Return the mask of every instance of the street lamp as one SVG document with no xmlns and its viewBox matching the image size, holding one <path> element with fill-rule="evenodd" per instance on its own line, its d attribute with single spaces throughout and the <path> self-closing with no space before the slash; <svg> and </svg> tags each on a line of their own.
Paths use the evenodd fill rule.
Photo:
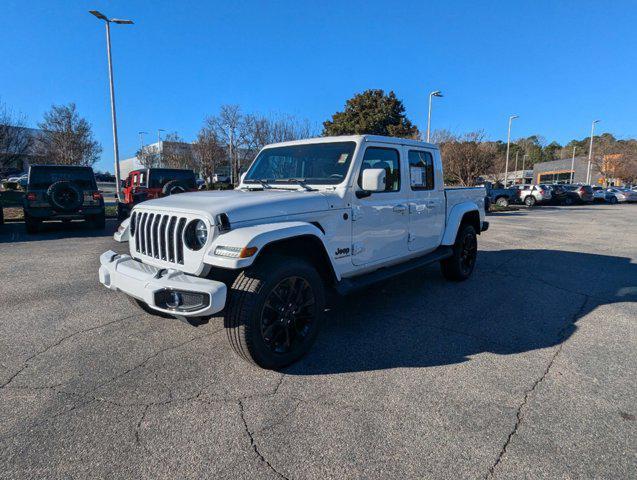
<svg viewBox="0 0 637 480">
<path fill-rule="evenodd" d="M 593 146 L 593 141 L 595 124 L 600 122 L 600 120 L 595 120 L 592 122 L 591 131 L 589 151 L 587 171 L 586 184 L 590 186 L 591 180 L 591 166 Z"/>
<path fill-rule="evenodd" d="M 509 117 L 508 128 L 507 143 L 506 158 L 505 165 L 504 188 L 507 188 L 508 167 L 510 147 L 510 142 L 511 128 L 512 120 L 519 118 L 519 116 L 517 115 L 512 115 Z"/>
<path fill-rule="evenodd" d="M 522 167 L 522 183 L 524 186 L 525 182 L 525 175 L 524 177 L 525 169 L 525 161 L 528 154 L 524 154 L 523 156 Z"/>
<path fill-rule="evenodd" d="M 107 53 L 109 73 L 110 96 L 112 119 L 112 123 L 114 146 L 114 157 L 116 184 L 116 195 L 118 202 L 121 200 L 120 193 L 120 170 L 118 144 L 115 99 L 112 62 L 111 52 L 110 29 L 110 23 L 123 24 L 133 24 L 133 20 L 119 19 L 110 19 L 100 12 L 95 10 L 88 11 L 100 20 L 104 20 L 106 27 Z"/>
<path fill-rule="evenodd" d="M 574 169 L 574 163 L 576 151 L 576 146 L 573 146 L 572 160 L 571 165 L 570 179 L 569 183 L 571 184 L 573 183 Z"/>
<path fill-rule="evenodd" d="M 161 132 L 165 132 L 165 130 L 161 128 L 157 130 L 157 135 L 158 141 L 157 150 L 159 162 L 159 165 L 161 168 L 162 164 L 162 155 L 163 151 L 161 137 Z"/>
<path fill-rule="evenodd" d="M 432 101 L 432 97 L 443 97 L 441 91 L 437 90 L 432 92 L 429 95 L 428 115 L 427 124 L 427 130 L 426 141 L 429 142 L 430 140 L 430 127 L 431 117 Z"/>
</svg>

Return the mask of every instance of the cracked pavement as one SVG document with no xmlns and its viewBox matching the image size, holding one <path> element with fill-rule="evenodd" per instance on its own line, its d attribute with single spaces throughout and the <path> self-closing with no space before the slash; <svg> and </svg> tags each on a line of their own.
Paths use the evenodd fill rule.
<svg viewBox="0 0 637 480">
<path fill-rule="evenodd" d="M 535 478 L 637 478 L 637 375 L 637 205 L 594 205 L 571 207 L 545 207 L 490 215 L 491 229 L 481 236 L 477 270 L 471 280 L 456 285 L 443 280 L 435 265 L 369 288 L 335 305 L 311 354 L 283 372 L 260 371 L 239 361 L 230 351 L 219 319 L 196 328 L 175 320 L 151 316 L 133 308 L 125 298 L 100 286 L 97 280 L 98 256 L 107 249 L 126 250 L 106 234 L 92 232 L 74 224 L 69 232 L 53 224 L 36 237 L 25 236 L 22 224 L 0 226 L 0 300 L 0 478 L 226 478 L 230 479 L 395 478 L 504 479 Z"/>
</svg>

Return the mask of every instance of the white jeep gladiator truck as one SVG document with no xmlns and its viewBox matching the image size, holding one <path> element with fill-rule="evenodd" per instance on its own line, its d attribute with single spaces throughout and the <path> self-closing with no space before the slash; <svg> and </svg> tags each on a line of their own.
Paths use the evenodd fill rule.
<svg viewBox="0 0 637 480">
<path fill-rule="evenodd" d="M 446 279 L 465 280 L 472 274 L 477 256 L 477 235 L 489 228 L 484 218 L 485 188 L 444 188 L 440 151 L 435 145 L 412 140 L 369 135 L 318 138 L 268 145 L 260 151 L 235 190 L 185 193 L 143 202 L 135 206 L 115 235 L 116 240 L 129 242 L 129 255 L 108 251 L 100 256 L 99 280 L 107 288 L 123 292 L 146 312 L 177 317 L 196 324 L 217 314 L 223 315 L 230 345 L 241 358 L 265 368 L 281 368 L 299 359 L 312 346 L 320 327 L 330 292 L 344 294 L 391 276 L 438 261 Z"/>
</svg>

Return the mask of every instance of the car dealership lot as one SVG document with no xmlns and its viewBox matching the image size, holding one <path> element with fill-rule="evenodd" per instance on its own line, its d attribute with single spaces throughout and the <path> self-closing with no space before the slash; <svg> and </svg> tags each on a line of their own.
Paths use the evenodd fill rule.
<svg viewBox="0 0 637 480">
<path fill-rule="evenodd" d="M 0 232 L 0 299 L 0 477 L 289 478 L 635 478 L 637 335 L 637 205 L 590 205 L 578 207 L 550 207 L 490 215 L 491 228 L 479 238 L 481 251 L 474 276 L 460 285 L 444 281 L 436 266 L 412 273 L 345 299 L 330 312 L 325 328 L 309 355 L 282 373 L 252 369 L 232 355 L 220 320 L 195 328 L 171 319 L 152 317 L 133 309 L 125 297 L 102 288 L 97 281 L 98 256 L 107 249 L 126 250 L 109 237 L 74 224 L 69 232 L 53 225 L 37 236 L 26 236 L 22 223 L 6 224 Z"/>
</svg>

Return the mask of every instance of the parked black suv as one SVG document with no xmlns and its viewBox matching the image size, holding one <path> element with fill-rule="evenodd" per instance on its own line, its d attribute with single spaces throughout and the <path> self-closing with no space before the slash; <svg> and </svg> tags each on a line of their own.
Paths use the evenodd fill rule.
<svg viewBox="0 0 637 480">
<path fill-rule="evenodd" d="M 51 220 L 69 222 L 75 219 L 87 220 L 94 228 L 101 229 L 105 228 L 105 211 L 103 198 L 97 187 L 92 168 L 79 166 L 35 165 L 30 167 L 26 192 L 24 199 L 24 215 L 27 233 L 37 233 L 42 221 Z"/>
</svg>

